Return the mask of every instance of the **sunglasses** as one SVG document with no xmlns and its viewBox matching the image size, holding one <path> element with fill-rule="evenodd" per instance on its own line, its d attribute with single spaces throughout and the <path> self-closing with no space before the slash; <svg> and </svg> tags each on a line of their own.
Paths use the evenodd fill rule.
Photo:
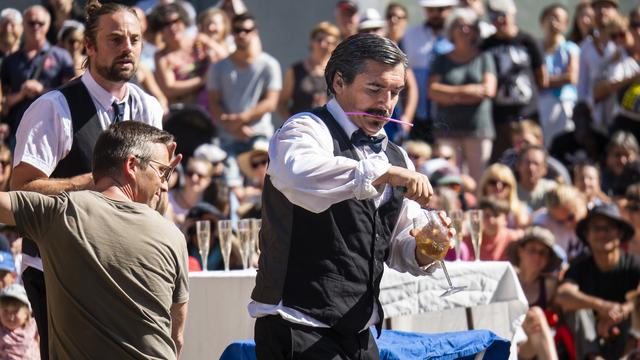
<svg viewBox="0 0 640 360">
<path fill-rule="evenodd" d="M 232 29 L 232 33 L 236 35 L 238 35 L 242 33 L 248 34 L 252 32 L 256 29 L 256 27 L 248 28 L 236 27 Z"/>
<path fill-rule="evenodd" d="M 264 158 L 262 159 L 252 160 L 250 164 L 252 168 L 252 169 L 256 169 L 261 166 L 265 166 L 268 162 L 268 159 Z"/>
<path fill-rule="evenodd" d="M 161 180 L 163 180 L 168 183 L 174 170 L 174 168 L 168 165 L 158 161 L 151 159 L 147 160 L 151 163 L 154 163 L 159 165 L 163 167 L 161 168 L 156 168 L 150 164 L 149 163 L 149 167 L 153 169 L 155 173 L 159 176 Z"/>
<path fill-rule="evenodd" d="M 503 186 L 510 186 L 510 184 L 501 180 L 492 179 L 487 181 L 487 184 L 491 186 L 496 187 L 500 184 Z"/>
<path fill-rule="evenodd" d="M 33 28 L 38 27 L 43 27 L 46 23 L 42 21 L 28 21 L 29 26 Z"/>
</svg>

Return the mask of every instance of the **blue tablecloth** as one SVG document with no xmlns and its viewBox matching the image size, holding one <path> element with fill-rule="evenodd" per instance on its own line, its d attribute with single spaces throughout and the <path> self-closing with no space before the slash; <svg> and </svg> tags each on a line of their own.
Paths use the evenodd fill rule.
<svg viewBox="0 0 640 360">
<path fill-rule="evenodd" d="M 382 360 L 433 359 L 443 360 L 456 359 L 467 359 L 472 360 L 477 353 L 485 350 L 484 359 L 508 359 L 510 351 L 510 342 L 487 330 L 473 330 L 458 332 L 428 334 L 405 332 L 390 330 L 383 330 L 380 338 L 376 339 Z M 221 356 L 219 360 L 256 360 L 254 340 L 243 340 L 235 342 L 227 347 Z"/>
</svg>

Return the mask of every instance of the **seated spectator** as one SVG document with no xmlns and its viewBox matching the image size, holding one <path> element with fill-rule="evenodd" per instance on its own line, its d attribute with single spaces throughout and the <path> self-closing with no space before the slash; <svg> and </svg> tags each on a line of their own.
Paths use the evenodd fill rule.
<svg viewBox="0 0 640 360">
<path fill-rule="evenodd" d="M 242 218 L 259 218 L 261 209 L 262 191 L 267 170 L 268 160 L 269 162 L 268 151 L 269 144 L 265 138 L 257 138 L 253 140 L 252 150 L 239 154 L 237 160 L 240 170 L 245 177 L 245 185 L 238 210 L 238 216 Z"/>
<path fill-rule="evenodd" d="M 4 249 L 0 250 L 0 289 L 6 288 L 14 283 L 18 277 L 18 272 L 17 274 L 14 258 L 11 252 L 10 247 L 8 250 L 9 243 L 4 235 L 3 244 Z"/>
<path fill-rule="evenodd" d="M 602 190 L 600 182 L 600 171 L 595 165 L 588 163 L 582 163 L 575 166 L 573 170 L 573 184 L 586 198 L 587 202 L 587 206 L 590 210 L 593 206 L 612 201 Z"/>
<path fill-rule="evenodd" d="M 291 115 L 310 110 L 326 104 L 327 100 L 326 82 L 324 78 L 324 70 L 332 52 L 336 47 L 340 37 L 339 30 L 333 25 L 327 22 L 320 22 L 311 30 L 309 44 L 309 54 L 307 58 L 293 64 L 285 73 L 282 89 L 278 102 L 278 111 L 283 119 L 288 119 Z"/>
<path fill-rule="evenodd" d="M 586 251 L 585 244 L 577 237 L 575 232 L 577 223 L 587 216 L 587 206 L 586 199 L 582 193 L 576 188 L 570 185 L 558 185 L 546 194 L 544 198 L 544 203 L 545 207 L 540 209 L 533 214 L 533 224 L 543 227 L 550 230 L 554 234 L 556 242 L 564 253 L 563 260 L 569 261 L 581 255 Z"/>
<path fill-rule="evenodd" d="M 25 290 L 23 286 L 18 284 L 14 284 L 5 288 L 0 293 L 0 358 L 5 359 L 40 360 L 39 343 L 39 337 L 36 323 L 31 313 L 32 309 Z"/>
<path fill-rule="evenodd" d="M 512 171 L 505 165 L 496 163 L 489 166 L 485 171 L 481 179 L 478 189 L 478 197 L 493 197 L 507 202 L 509 207 L 507 223 L 509 228 L 523 228 L 530 224 L 531 220 L 529 210 L 526 204 L 518 199 L 517 192 L 517 183 Z"/>
<path fill-rule="evenodd" d="M 612 135 L 606 149 L 605 166 L 602 172 L 602 181 L 601 183 L 603 192 L 610 196 L 614 196 L 614 188 L 617 178 L 621 176 L 624 170 L 626 165 L 635 161 L 640 150 L 640 146 L 636 138 L 630 133 L 622 131 L 618 131 Z M 623 195 L 621 193 L 617 195 Z"/>
<path fill-rule="evenodd" d="M 198 104 L 206 109 L 207 103 L 207 95 L 204 89 L 205 81 L 205 74 L 209 65 L 209 60 L 196 51 L 194 39 L 185 32 L 186 28 L 191 24 L 189 16 L 183 7 L 176 2 L 164 5 L 159 5 L 154 10 L 154 16 L 150 17 L 154 21 L 150 23 L 151 30 L 160 32 L 166 46 L 155 54 L 155 76 L 159 86 L 168 99 L 170 104 Z"/>
<path fill-rule="evenodd" d="M 516 167 L 518 181 L 517 190 L 518 198 L 525 203 L 533 211 L 534 211 L 544 206 L 544 195 L 558 185 L 555 181 L 544 178 L 547 173 L 547 152 L 542 146 L 536 145 L 528 145 L 520 151 Z"/>
<path fill-rule="evenodd" d="M 576 347 L 577 359 L 600 357 L 607 359 L 620 359 L 624 354 L 626 344 L 629 339 L 630 319 L 634 304 L 626 299 L 626 293 L 637 289 L 640 279 L 640 259 L 634 255 L 624 252 L 620 245 L 629 241 L 634 235 L 634 227 L 621 217 L 617 206 L 613 204 L 605 204 L 596 206 L 590 210 L 586 218 L 577 223 L 576 233 L 590 248 L 591 254 L 582 258 L 571 264 L 557 292 L 556 302 L 567 313 L 573 333 Z M 597 335 L 592 338 L 589 334 Z"/>
<path fill-rule="evenodd" d="M 511 133 L 511 141 L 512 147 L 504 151 L 500 159 L 500 163 L 507 165 L 516 173 L 516 165 L 519 153 L 524 147 L 533 145 L 543 147 L 544 143 L 542 127 L 532 120 L 523 120 L 518 122 L 514 122 L 510 125 Z M 565 183 L 571 183 L 570 175 L 567 169 L 561 162 L 547 154 L 546 160 L 547 168 L 547 172 L 544 178 Z"/>
<path fill-rule="evenodd" d="M 608 137 L 596 127 L 593 119 L 592 112 L 588 104 L 584 102 L 578 102 L 573 111 L 573 121 L 575 126 L 574 130 L 557 136 L 553 141 L 549 150 L 549 154 L 560 161 L 565 167 L 570 168 L 577 164 L 587 161 L 594 163 L 598 163 L 601 159 L 608 141 Z"/>
<path fill-rule="evenodd" d="M 471 208 L 475 208 L 478 203 L 473 191 L 467 190 L 464 179 L 458 168 L 447 162 L 444 166 L 438 168 L 430 174 L 428 174 L 432 185 L 435 188 L 445 187 L 454 191 L 457 196 L 460 205 L 459 207 L 465 210 Z"/>
<path fill-rule="evenodd" d="M 507 226 L 507 217 L 509 210 L 509 204 L 505 201 L 488 197 L 480 200 L 478 207 L 483 211 L 482 240 L 480 251 L 480 260 L 501 261 L 507 260 L 506 251 L 507 247 L 513 242 L 522 237 L 523 231 L 519 229 L 509 229 Z M 473 248 L 471 245 L 470 238 L 467 238 L 465 242 L 469 248 Z M 475 259 L 478 255 L 474 253 L 471 259 Z"/>
<path fill-rule="evenodd" d="M 630 240 L 628 244 L 627 251 L 630 253 L 640 256 L 640 183 L 636 183 L 628 187 L 621 205 L 621 211 L 622 215 L 629 223 L 633 225 L 635 232 L 634 236 Z"/>
<path fill-rule="evenodd" d="M 202 200 L 203 193 L 211 183 L 211 175 L 213 170 L 213 166 L 207 159 L 191 157 L 187 162 L 184 172 L 185 177 L 183 185 L 179 188 L 170 190 L 168 197 L 172 215 L 172 219 L 176 225 L 181 226 L 189 209 Z"/>
<path fill-rule="evenodd" d="M 432 159 L 424 164 L 423 169 L 425 174 L 429 175 L 438 168 L 442 167 L 441 163 L 443 159 L 450 165 L 448 166 L 458 169 L 458 160 L 456 150 L 449 144 L 440 142 L 436 142 L 433 148 L 433 155 Z M 466 174 L 460 174 L 463 180 L 464 188 L 468 191 L 475 192 L 477 186 L 476 179 Z"/>
<path fill-rule="evenodd" d="M 403 147 L 406 151 L 409 158 L 413 163 L 416 170 L 420 171 L 426 161 L 430 159 L 432 155 L 432 150 L 430 145 L 423 141 L 419 140 L 408 140 L 403 143 Z"/>
<path fill-rule="evenodd" d="M 553 233 L 544 228 L 535 226 L 527 229 L 522 237 L 518 241 L 511 243 L 507 250 L 507 256 L 509 260 L 516 268 L 519 280 L 529 304 L 530 308 L 523 323 L 523 329 L 527 337 L 526 341 L 518 343 L 518 358 L 527 359 L 557 359 L 558 357 L 547 319 L 545 314 L 551 311 L 551 307 L 558 284 L 558 278 L 552 274 L 559 270 L 562 261 L 556 250 L 555 242 Z"/>
<path fill-rule="evenodd" d="M 4 8 L 0 13 L 0 62 L 7 56 L 19 50 L 23 31 L 23 21 L 21 13 L 17 10 L 13 8 Z"/>
<path fill-rule="evenodd" d="M 210 250 L 207 259 L 207 270 L 224 270 L 224 264 L 219 241 L 217 225 L 218 221 L 227 219 L 223 213 L 216 207 L 206 202 L 200 202 L 190 209 L 186 216 L 183 228 L 187 242 L 187 246 L 189 257 L 189 271 L 202 271 L 202 261 L 199 253 L 195 223 L 199 220 L 207 220 L 211 222 L 210 227 Z M 242 258 L 240 252 L 240 246 L 239 242 L 234 240 L 232 243 L 232 248 L 230 256 L 230 269 L 242 269 Z"/>
</svg>

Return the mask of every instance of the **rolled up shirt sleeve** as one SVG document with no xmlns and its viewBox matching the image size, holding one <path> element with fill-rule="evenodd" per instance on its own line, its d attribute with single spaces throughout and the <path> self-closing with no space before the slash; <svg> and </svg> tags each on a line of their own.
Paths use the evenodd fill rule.
<svg viewBox="0 0 640 360">
<path fill-rule="evenodd" d="M 382 194 L 384 186 L 377 188 L 372 185 L 373 181 L 387 172 L 391 165 L 385 156 L 378 154 L 363 160 L 356 160 L 341 156 L 335 156 L 332 136 L 323 121 L 310 113 L 301 113 L 288 120 L 272 137 L 269 150 L 270 163 L 267 172 L 274 187 L 280 191 L 294 204 L 314 213 L 322 212 L 332 205 L 345 200 L 355 198 L 359 200 L 374 198 Z"/>
</svg>

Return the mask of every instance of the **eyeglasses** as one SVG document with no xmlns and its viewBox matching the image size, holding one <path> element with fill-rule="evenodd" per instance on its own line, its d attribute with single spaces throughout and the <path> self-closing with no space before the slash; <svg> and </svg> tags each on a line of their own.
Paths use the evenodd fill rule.
<svg viewBox="0 0 640 360">
<path fill-rule="evenodd" d="M 487 184 L 491 186 L 496 187 L 499 185 L 503 185 L 501 186 L 506 187 L 510 186 L 510 184 L 504 181 L 495 179 L 491 179 L 487 181 Z"/>
<path fill-rule="evenodd" d="M 43 27 L 46 23 L 43 21 L 37 21 L 33 20 L 35 21 L 29 21 L 27 22 L 29 26 L 33 28 L 38 27 Z"/>
<path fill-rule="evenodd" d="M 236 35 L 238 35 L 242 33 L 248 34 L 252 32 L 257 28 L 255 27 L 249 28 L 235 27 L 232 29 L 232 33 Z"/>
<path fill-rule="evenodd" d="M 407 19 L 407 16 L 405 15 L 392 14 L 388 14 L 386 17 L 387 20 L 392 21 L 396 21 L 403 20 Z"/>
<path fill-rule="evenodd" d="M 268 163 L 268 159 L 264 158 L 256 160 L 251 160 L 251 162 L 250 164 L 253 169 L 257 169 L 258 167 L 266 165 Z"/>
<path fill-rule="evenodd" d="M 155 163 L 160 165 L 164 168 L 158 169 L 157 169 L 153 166 L 150 163 L 149 166 L 156 174 L 161 180 L 163 180 L 168 183 L 174 170 L 174 168 L 169 165 L 152 159 L 147 159 L 151 163 Z"/>
</svg>

